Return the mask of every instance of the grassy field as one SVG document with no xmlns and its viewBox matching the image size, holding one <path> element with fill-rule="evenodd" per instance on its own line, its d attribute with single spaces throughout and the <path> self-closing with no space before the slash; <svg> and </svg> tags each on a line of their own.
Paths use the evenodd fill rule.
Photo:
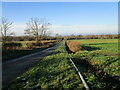
<svg viewBox="0 0 120 90">
<path fill-rule="evenodd" d="M 92 44 L 97 43 L 118 43 L 119 40 L 117 39 L 81 39 L 79 40 L 70 40 L 73 41 L 77 41 L 81 43 L 79 44 L 89 44 L 94 43 Z"/>
<path fill-rule="evenodd" d="M 74 60 L 74 61 L 81 71 L 81 67 L 82 68 L 82 72 L 84 76 L 85 76 L 87 81 L 92 87 L 92 88 L 96 87 L 95 85 L 99 86 L 101 88 L 106 88 L 111 90 L 112 89 L 116 89 L 120 88 L 119 86 L 120 82 L 120 65 L 119 67 L 120 62 L 118 46 L 118 40 L 116 39 L 90 39 L 86 40 L 72 40 L 72 42 L 76 42 L 76 41 L 80 43 L 81 49 L 77 52 L 74 54 L 70 54 L 73 56 Z"/>
<path fill-rule="evenodd" d="M 78 68 L 81 72 L 83 76 L 91 90 L 101 89 L 106 90 L 106 89 L 111 90 L 119 90 L 120 86 L 120 65 L 119 67 L 120 62 L 120 58 L 118 57 L 119 53 L 118 48 L 118 40 L 116 39 L 92 39 L 87 40 L 85 39 L 83 40 L 72 40 L 71 48 L 76 47 L 80 46 L 79 51 L 77 49 L 75 54 L 75 52 L 71 53 L 68 53 L 71 55 L 74 62 Z M 60 47 L 51 54 L 43 59 L 40 63 L 23 74 L 21 75 L 11 82 L 11 84 L 7 87 L 4 89 L 10 88 L 8 89 L 17 88 L 22 88 L 20 89 L 27 88 L 35 89 L 38 88 L 61 88 L 59 89 L 66 88 L 70 88 L 74 89 L 78 88 L 82 90 L 83 89 L 84 90 L 84 87 L 81 81 L 78 76 L 78 75 L 73 66 L 69 60 L 68 57 L 65 52 L 65 48 L 70 47 L 68 44 L 63 43 Z M 77 42 L 75 45 L 74 42 Z"/>
<path fill-rule="evenodd" d="M 113 56 L 119 56 L 119 50 L 118 46 L 120 43 L 119 41 L 118 43 L 118 39 L 87 39 L 83 40 L 73 40 L 79 42 L 81 47 L 83 48 L 82 51 L 85 50 L 90 51 L 94 51 L 105 54 Z"/>
<path fill-rule="evenodd" d="M 50 88 L 57 88 L 55 89 L 60 88 L 58 89 L 67 88 L 79 88 L 83 89 L 84 88 L 82 82 L 81 84 L 81 80 L 80 80 L 78 75 L 75 70 L 68 58 L 68 57 L 65 52 L 64 48 L 65 48 L 64 42 L 61 46 L 50 55 L 46 57 L 36 66 L 32 68 L 26 72 L 22 75 L 18 77 L 14 80 L 11 83 L 8 87 L 5 88 L 14 89 L 18 88 L 20 89 L 27 88 L 32 89 L 39 88 L 37 89 L 45 88 L 43 89 Z"/>
</svg>

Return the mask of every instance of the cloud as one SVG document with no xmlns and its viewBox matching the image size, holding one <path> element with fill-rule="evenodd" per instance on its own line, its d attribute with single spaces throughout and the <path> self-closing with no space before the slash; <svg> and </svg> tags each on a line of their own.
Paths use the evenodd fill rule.
<svg viewBox="0 0 120 90">
<path fill-rule="evenodd" d="M 65 34 L 111 34 L 118 33 L 118 26 L 116 25 L 65 25 L 67 26 L 63 25 L 54 25 L 52 26 L 54 33 Z"/>
<path fill-rule="evenodd" d="M 60 35 L 64 35 L 79 34 L 117 34 L 118 32 L 118 25 L 110 24 L 112 25 L 107 24 L 109 25 L 105 24 L 107 25 L 103 24 L 105 25 L 52 25 L 50 29 L 54 35 L 57 33 L 59 33 Z M 26 28 L 26 24 L 16 23 L 15 23 L 11 29 L 13 31 L 17 34 L 15 35 L 24 35 L 24 29 Z"/>
<path fill-rule="evenodd" d="M 20 35 L 24 35 L 24 29 L 26 28 L 26 24 L 16 23 L 12 25 L 11 29 L 14 33 L 15 31 L 15 34 L 19 36 Z"/>
</svg>

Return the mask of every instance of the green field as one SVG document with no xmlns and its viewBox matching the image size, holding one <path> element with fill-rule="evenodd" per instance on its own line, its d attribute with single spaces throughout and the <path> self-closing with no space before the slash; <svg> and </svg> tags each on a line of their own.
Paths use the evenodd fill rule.
<svg viewBox="0 0 120 90">
<path fill-rule="evenodd" d="M 73 56 L 75 64 L 80 68 L 81 71 L 81 67 L 83 72 L 82 72 L 86 77 L 87 82 L 91 85 L 94 86 L 92 85 L 98 84 L 100 87 L 105 88 L 111 89 L 118 88 L 116 89 L 120 88 L 119 86 L 120 82 L 120 65 L 119 67 L 120 62 L 118 46 L 118 40 L 116 39 L 89 39 L 87 40 L 76 40 L 74 41 L 80 42 L 81 50 L 78 52 L 74 54 L 70 54 Z M 91 77 L 93 78 L 90 78 Z"/>
<path fill-rule="evenodd" d="M 118 90 L 120 87 L 120 65 L 119 67 L 120 62 L 118 46 L 118 40 L 116 39 L 85 39 L 83 40 L 71 40 L 72 42 L 76 41 L 80 43 L 80 47 L 81 47 L 79 51 L 75 53 L 70 53 L 74 62 L 78 68 L 81 72 L 85 80 L 90 88 L 90 89 L 94 90 L 99 89 L 107 90 L 105 89 L 112 90 Z M 15 88 L 22 88 L 20 89 L 27 88 L 35 89 L 38 88 L 62 88 L 70 88 L 74 89 L 79 88 L 83 90 L 84 90 L 84 87 L 78 75 L 65 52 L 66 45 L 63 41 L 63 44 L 56 50 L 51 54 L 43 59 L 39 64 L 29 70 L 12 81 L 10 85 L 7 87 L 5 87 L 10 89 Z"/>
<path fill-rule="evenodd" d="M 82 39 L 78 40 L 70 40 L 73 41 L 77 41 L 81 43 L 79 44 L 85 44 L 98 43 L 118 43 L 118 39 Z"/>
</svg>

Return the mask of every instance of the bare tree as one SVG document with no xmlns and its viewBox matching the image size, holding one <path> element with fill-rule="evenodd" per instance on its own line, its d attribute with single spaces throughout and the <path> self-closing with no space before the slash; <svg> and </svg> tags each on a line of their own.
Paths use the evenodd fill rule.
<svg viewBox="0 0 120 90">
<path fill-rule="evenodd" d="M 46 35 L 47 33 L 47 31 L 49 27 L 48 26 L 52 24 L 48 23 L 45 19 L 34 18 L 30 18 L 32 19 L 27 23 L 27 29 L 25 29 L 25 34 L 27 34 L 35 37 L 36 39 L 37 44 L 39 40 L 41 42 L 42 37 Z"/>
<path fill-rule="evenodd" d="M 8 36 L 14 35 L 14 31 L 13 33 L 10 29 L 13 23 L 8 21 L 6 18 L 2 18 L 1 20 L 0 29 L 1 34 L 3 43 L 5 43 L 7 40 Z"/>
</svg>

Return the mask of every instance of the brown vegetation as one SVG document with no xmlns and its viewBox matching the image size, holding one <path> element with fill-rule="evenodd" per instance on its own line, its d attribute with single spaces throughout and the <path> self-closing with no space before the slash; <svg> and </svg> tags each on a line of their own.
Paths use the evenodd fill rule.
<svg viewBox="0 0 120 90">
<path fill-rule="evenodd" d="M 120 38 L 120 34 L 115 34 L 117 35 L 111 34 L 107 34 L 105 35 L 74 35 L 66 36 L 64 37 L 68 40 L 72 40 L 77 39 L 75 40 L 80 39 L 116 39 Z"/>
<path fill-rule="evenodd" d="M 41 43 L 37 43 L 34 41 L 31 42 L 29 41 L 23 43 L 18 41 L 19 42 L 8 42 L 3 44 L 2 49 L 2 60 L 4 61 L 16 58 L 26 55 L 40 51 L 45 49 L 51 46 L 55 45 L 55 43 L 59 42 L 57 40 L 55 41 L 42 41 L 42 45 Z"/>
<path fill-rule="evenodd" d="M 42 41 L 42 43 L 36 43 L 35 41 L 31 42 L 27 42 L 25 43 L 25 47 L 23 47 L 22 43 L 14 42 L 7 42 L 2 45 L 2 50 L 23 50 L 28 49 L 39 48 L 45 46 L 43 47 L 48 46 L 49 46 L 59 41 L 56 40 L 52 41 L 53 40 L 50 41 Z"/>
<path fill-rule="evenodd" d="M 2 50 L 15 50 L 22 47 L 22 44 L 20 43 L 8 42 L 10 43 L 4 43 L 2 47 Z"/>
<path fill-rule="evenodd" d="M 70 50 L 74 53 L 80 50 L 80 43 L 75 41 L 67 41 L 67 44 Z"/>
</svg>

